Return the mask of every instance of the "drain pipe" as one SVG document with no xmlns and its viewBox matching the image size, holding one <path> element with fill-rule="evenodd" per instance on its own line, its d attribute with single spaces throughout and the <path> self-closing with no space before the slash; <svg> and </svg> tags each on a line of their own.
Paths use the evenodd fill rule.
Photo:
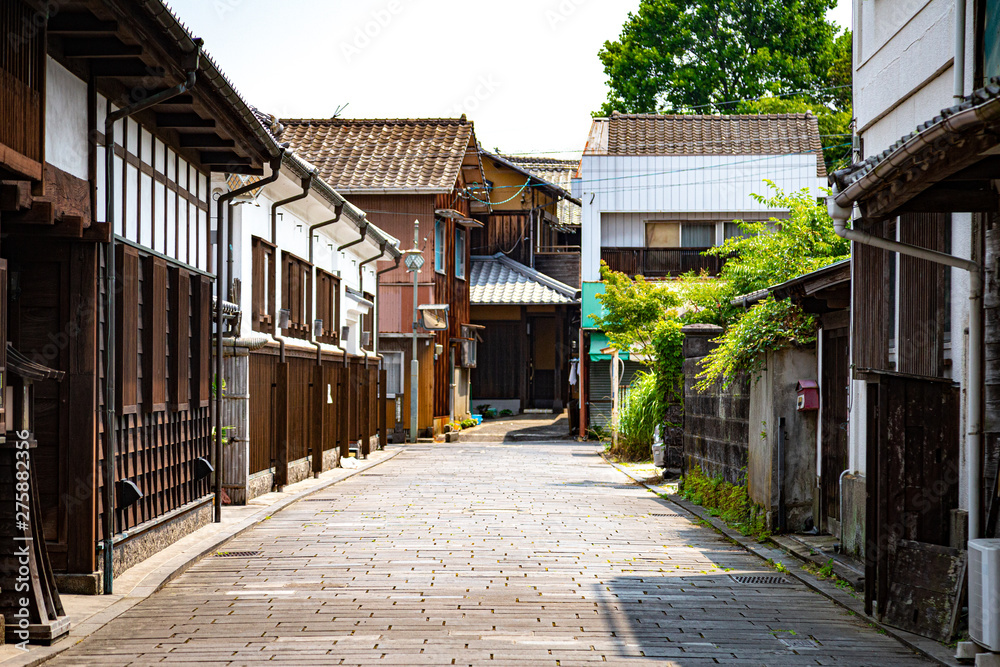
<svg viewBox="0 0 1000 667">
<path fill-rule="evenodd" d="M 220 523 L 222 519 L 222 487 L 221 468 L 223 455 L 222 436 L 221 392 L 223 373 L 223 338 L 222 334 L 223 316 L 222 308 L 216 308 L 215 373 L 214 419 L 215 487 L 214 510 L 214 522 Z M 282 160 L 288 144 L 282 144 L 278 155 L 270 161 L 271 174 L 265 178 L 243 187 L 220 195 L 217 201 L 216 223 L 216 289 L 217 303 L 223 303 L 223 284 L 222 267 L 226 250 L 230 240 L 224 237 L 223 231 L 227 227 L 223 224 L 225 207 L 232 199 L 274 182 L 279 178 Z M 230 282 L 230 275 L 226 275 L 226 283 Z"/>
<path fill-rule="evenodd" d="M 954 104 L 961 104 L 964 100 L 966 36 L 965 32 L 966 16 L 966 0 L 955 0 L 955 24 L 953 70 L 954 74 L 953 95 Z"/>
<path fill-rule="evenodd" d="M 311 170 L 308 175 L 300 181 L 301 193 L 285 199 L 274 202 L 271 207 L 271 236 L 270 240 L 272 244 L 276 245 L 277 225 L 277 210 L 281 207 L 305 199 L 309 194 L 315 174 L 315 170 Z M 311 235 L 310 237 L 310 247 L 311 245 Z"/>
<path fill-rule="evenodd" d="M 344 250 L 359 244 L 363 242 L 366 239 L 368 224 L 367 218 L 363 217 L 358 228 L 360 234 L 360 238 L 342 245 L 337 248 L 338 253 Z"/>
<path fill-rule="evenodd" d="M 961 269 L 970 273 L 970 297 L 967 399 L 967 472 L 969 487 L 969 540 L 978 539 L 981 531 L 981 467 L 980 463 L 982 430 L 983 346 L 983 294 L 984 288 L 982 267 L 975 262 L 948 254 L 877 237 L 863 231 L 847 228 L 846 223 L 851 217 L 852 209 L 838 205 L 835 200 L 838 193 L 836 186 L 831 196 L 827 198 L 828 211 L 834 222 L 835 233 L 839 236 L 857 243 Z"/>
<path fill-rule="evenodd" d="M 188 55 L 194 59 L 187 69 L 185 81 L 135 104 L 129 105 L 112 112 L 110 98 L 108 99 L 104 133 L 106 200 L 105 218 L 110 226 L 109 239 L 106 245 L 106 304 L 107 323 L 105 359 L 105 393 L 104 474 L 103 507 L 105 534 L 102 541 L 103 553 L 103 594 L 113 594 L 113 543 L 115 531 L 114 518 L 115 488 L 114 475 L 117 444 L 115 428 L 116 418 L 116 390 L 114 362 L 116 354 L 115 325 L 116 315 L 116 272 L 115 205 L 116 201 L 114 147 L 114 126 L 116 122 L 182 94 L 195 87 L 203 42 L 200 38 L 195 40 L 196 51 Z"/>
<path fill-rule="evenodd" d="M 314 260 L 314 248 L 313 237 L 316 230 L 334 224 L 340 220 L 344 206 L 344 204 L 341 204 L 334 207 L 334 217 L 329 220 L 311 225 L 308 230 L 309 244 L 309 261 L 311 265 Z"/>
</svg>

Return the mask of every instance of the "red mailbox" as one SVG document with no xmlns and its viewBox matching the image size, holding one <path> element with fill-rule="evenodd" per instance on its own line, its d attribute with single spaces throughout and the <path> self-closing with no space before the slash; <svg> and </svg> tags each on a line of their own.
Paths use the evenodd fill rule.
<svg viewBox="0 0 1000 667">
<path fill-rule="evenodd" d="M 817 381 L 807 380 L 799 380 L 797 384 L 797 411 L 811 411 L 819 409 L 819 389 Z"/>
</svg>

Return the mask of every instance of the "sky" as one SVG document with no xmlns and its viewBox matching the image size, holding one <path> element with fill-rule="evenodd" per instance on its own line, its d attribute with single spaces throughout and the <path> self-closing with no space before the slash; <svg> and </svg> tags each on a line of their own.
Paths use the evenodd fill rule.
<svg viewBox="0 0 1000 667">
<path fill-rule="evenodd" d="M 264 111 L 285 118 L 331 118 L 340 108 L 342 117 L 363 118 L 467 117 L 475 123 L 477 137 L 485 149 L 563 157 L 578 155 L 586 141 L 591 115 L 606 98 L 605 76 L 597 54 L 604 42 L 617 38 L 629 12 L 637 9 L 640 0 L 506 0 L 499 2 L 448 0 L 237 0 L 171 0 L 171 6 L 194 34 L 205 39 L 205 47 L 247 101 Z M 829 17 L 843 27 L 851 24 L 850 0 L 841 0 Z"/>
</svg>

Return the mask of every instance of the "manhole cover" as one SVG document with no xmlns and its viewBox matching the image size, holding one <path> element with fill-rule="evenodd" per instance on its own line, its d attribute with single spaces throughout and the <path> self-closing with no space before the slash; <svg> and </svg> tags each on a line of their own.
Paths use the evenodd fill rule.
<svg viewBox="0 0 1000 667">
<path fill-rule="evenodd" d="M 261 555 L 261 551 L 225 551 L 215 553 L 213 557 L 222 558 L 247 558 L 256 557 Z"/>
<path fill-rule="evenodd" d="M 746 585 L 790 585 L 793 583 L 781 576 L 765 575 L 755 575 L 733 576 L 731 574 L 731 578 L 734 582 Z"/>
</svg>

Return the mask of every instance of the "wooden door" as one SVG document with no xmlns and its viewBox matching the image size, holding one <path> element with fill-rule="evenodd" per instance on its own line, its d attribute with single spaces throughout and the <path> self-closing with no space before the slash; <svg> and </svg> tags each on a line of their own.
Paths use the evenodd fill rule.
<svg viewBox="0 0 1000 667">
<path fill-rule="evenodd" d="M 848 431 L 849 353 L 849 328 L 824 330 L 822 345 L 822 381 L 821 402 L 822 406 L 821 431 L 821 520 L 825 525 L 828 518 L 840 520 L 840 476 L 848 465 Z"/>
<path fill-rule="evenodd" d="M 529 317 L 530 334 L 528 343 L 529 353 L 528 365 L 529 371 L 529 406 L 535 408 L 548 409 L 553 407 L 555 395 L 556 368 L 555 357 L 556 338 L 555 319 L 551 316 L 541 316 L 539 317 Z"/>
</svg>

